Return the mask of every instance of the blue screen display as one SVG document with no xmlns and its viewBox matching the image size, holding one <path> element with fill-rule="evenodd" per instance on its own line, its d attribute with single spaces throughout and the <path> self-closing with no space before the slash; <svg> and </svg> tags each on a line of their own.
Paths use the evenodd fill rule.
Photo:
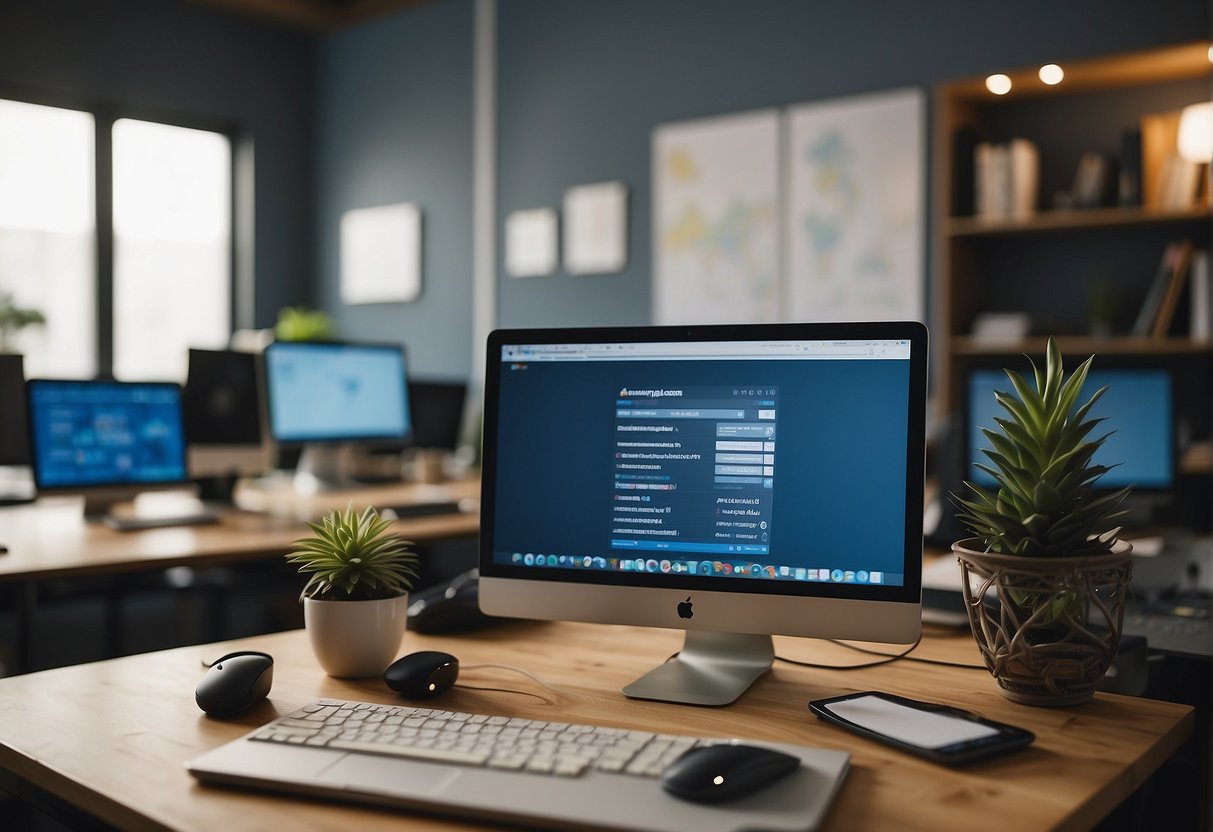
<svg viewBox="0 0 1213 832">
<path fill-rule="evenodd" d="M 1095 464 L 1116 466 L 1097 481 L 1096 488 L 1115 489 L 1130 485 L 1144 488 L 1163 489 L 1172 487 L 1174 478 L 1174 422 L 1170 373 L 1157 369 L 1093 369 L 1089 373 L 1078 405 L 1084 404 L 1101 386 L 1108 388 L 1088 416 L 1107 420 L 1095 427 L 1088 438 L 1095 439 L 1111 431 L 1111 435 L 1092 459 Z M 991 447 L 980 428 L 999 430 L 994 417 L 1007 418 L 1007 413 L 994 398 L 995 391 L 1015 392 L 1004 371 L 992 369 L 981 369 L 970 372 L 968 382 L 968 449 L 969 463 L 966 478 L 979 485 L 990 487 L 996 483 L 991 476 L 971 465 L 976 462 L 992 465 L 981 450 Z"/>
<path fill-rule="evenodd" d="M 276 342 L 267 347 L 266 370 L 271 433 L 278 442 L 314 442 L 371 439 L 403 439 L 410 433 L 410 424 L 403 348 L 396 346 Z"/>
<path fill-rule="evenodd" d="M 180 387 L 173 384 L 149 383 L 33 381 L 29 382 L 29 410 L 35 478 L 39 488 L 65 488 L 125 484 L 149 484 L 181 482 L 187 480 L 186 447 L 183 431 Z"/>
<path fill-rule="evenodd" d="M 907 347 L 905 360 L 811 360 L 658 358 L 653 360 L 504 360 L 498 365 L 499 381 L 493 558 L 497 564 L 560 570 L 663 575 L 894 586 L 905 584 L 908 430 L 911 373 Z"/>
</svg>

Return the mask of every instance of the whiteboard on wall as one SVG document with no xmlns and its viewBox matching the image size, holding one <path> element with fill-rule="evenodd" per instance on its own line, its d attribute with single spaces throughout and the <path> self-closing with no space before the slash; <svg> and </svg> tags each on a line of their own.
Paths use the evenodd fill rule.
<svg viewBox="0 0 1213 832">
<path fill-rule="evenodd" d="M 788 188 L 784 230 L 788 318 L 807 321 L 869 320 L 923 320 L 925 283 L 924 100 L 922 90 L 911 88 L 804 104 L 788 108 L 787 174 Z"/>
<path fill-rule="evenodd" d="M 658 126 L 653 135 L 653 322 L 659 324 L 770 322 L 779 318 L 779 111 L 763 111 Z"/>
</svg>

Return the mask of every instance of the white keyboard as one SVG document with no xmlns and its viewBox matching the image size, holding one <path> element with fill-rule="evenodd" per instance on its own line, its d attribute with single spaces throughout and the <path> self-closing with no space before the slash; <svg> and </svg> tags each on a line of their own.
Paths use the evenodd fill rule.
<svg viewBox="0 0 1213 832">
<path fill-rule="evenodd" d="M 256 741 L 311 746 L 437 762 L 578 778 L 589 769 L 646 777 L 658 777 L 666 766 L 692 747 L 711 744 L 719 740 L 560 722 L 553 722 L 413 707 L 320 699 L 270 723 L 249 737 Z"/>
<path fill-rule="evenodd" d="M 705 805 L 683 801 L 664 791 L 658 778 L 670 762 L 695 745 L 734 741 L 393 704 L 389 705 L 321 698 L 187 762 L 189 772 L 202 781 L 386 806 L 407 812 L 439 813 L 526 827 L 616 829 L 631 832 L 741 832 L 760 828 L 772 832 L 808 832 L 819 827 L 848 769 L 849 755 L 842 751 L 783 743 L 747 741 L 799 757 L 801 767 L 781 780 L 730 803 Z"/>
</svg>

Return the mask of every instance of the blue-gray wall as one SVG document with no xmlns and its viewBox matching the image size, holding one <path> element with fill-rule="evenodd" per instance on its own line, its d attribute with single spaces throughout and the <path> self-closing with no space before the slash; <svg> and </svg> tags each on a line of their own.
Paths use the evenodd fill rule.
<svg viewBox="0 0 1213 832">
<path fill-rule="evenodd" d="M 0 0 L 0 94 L 87 106 L 100 103 L 143 110 L 149 116 L 201 118 L 237 127 L 241 141 L 253 140 L 255 159 L 255 324 L 271 326 L 281 306 L 306 300 L 310 292 L 314 259 L 311 247 L 311 136 L 314 72 L 313 37 L 299 32 L 178 0 Z"/>
<path fill-rule="evenodd" d="M 942 81 L 1031 65 L 1209 38 L 1210 10 L 1208 0 L 1017 0 L 1005 3 L 964 3 L 957 0 L 832 2 L 794 2 L 790 0 L 574 0 L 499 0 L 498 155 L 498 230 L 511 211 L 560 204 L 568 186 L 610 179 L 623 180 L 629 187 L 629 265 L 618 275 L 511 280 L 498 267 L 499 319 L 501 326 L 645 324 L 650 316 L 651 223 L 650 140 L 653 127 L 666 122 L 909 85 L 931 86 Z"/>
<path fill-rule="evenodd" d="M 467 378 L 471 365 L 472 235 L 472 134 L 473 0 L 441 0 L 409 12 L 359 25 L 324 38 L 319 51 L 315 166 L 318 275 L 316 302 L 332 313 L 342 337 L 400 342 L 407 346 L 410 371 L 419 376 Z M 422 209 L 422 296 L 408 304 L 342 305 L 339 294 L 339 221 L 344 210 L 411 201 Z"/>
</svg>

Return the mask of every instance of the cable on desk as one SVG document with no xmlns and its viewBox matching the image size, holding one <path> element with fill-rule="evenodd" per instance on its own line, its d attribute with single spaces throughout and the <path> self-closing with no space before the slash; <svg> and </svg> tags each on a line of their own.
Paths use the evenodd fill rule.
<svg viewBox="0 0 1213 832">
<path fill-rule="evenodd" d="M 888 654 L 835 639 L 825 639 L 830 643 L 863 653 L 883 657 L 877 660 L 853 665 L 842 665 L 796 660 L 777 655 L 775 659 L 791 664 L 820 669 L 845 670 L 862 669 L 881 665 L 904 659 L 908 661 L 967 669 L 986 670 L 985 665 L 980 665 L 912 656 L 908 654 L 920 646 L 922 639 L 921 634 L 916 641 L 899 654 Z"/>
<path fill-rule="evenodd" d="M 522 668 L 510 665 L 491 663 L 483 663 L 462 667 L 463 672 L 482 669 L 499 669 L 514 672 L 527 677 L 537 684 L 559 696 L 565 696 L 564 692 L 548 684 L 532 673 Z M 468 685 L 457 681 L 456 686 L 464 689 L 499 692 L 514 693 L 535 697 L 545 702 L 549 701 L 544 697 L 533 692 L 514 689 L 493 687 Z"/>
</svg>

